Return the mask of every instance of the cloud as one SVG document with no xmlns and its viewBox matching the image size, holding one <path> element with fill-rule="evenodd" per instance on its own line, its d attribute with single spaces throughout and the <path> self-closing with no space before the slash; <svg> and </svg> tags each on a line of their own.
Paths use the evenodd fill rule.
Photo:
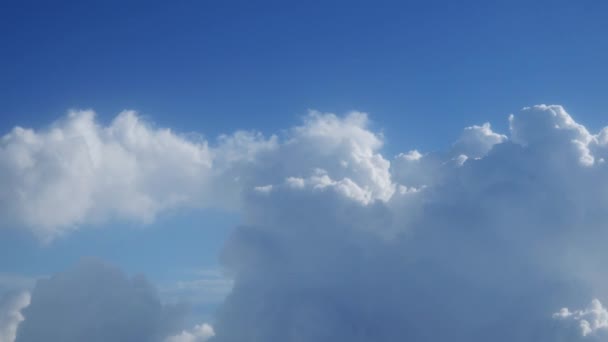
<svg viewBox="0 0 608 342">
<path fill-rule="evenodd" d="M 182 331 L 180 334 L 168 337 L 164 342 L 203 342 L 214 336 L 214 332 L 213 327 L 208 324 L 200 324 L 202 325 L 197 325 L 190 331 Z"/>
<path fill-rule="evenodd" d="M 30 304 L 30 296 L 28 292 L 20 292 L 0 297 L 0 342 L 13 342 L 15 339 L 17 329 L 19 325 L 24 319 L 21 311 Z"/>
<path fill-rule="evenodd" d="M 601 337 L 605 338 L 608 337 L 608 311 L 604 308 L 602 304 L 598 299 L 594 299 L 586 309 L 572 312 L 567 308 L 562 308 L 560 311 L 553 314 L 553 318 L 568 323 L 575 323 L 574 325 L 578 327 L 579 332 L 582 337 L 594 338 Z"/>
<path fill-rule="evenodd" d="M 206 269 L 193 272 L 185 279 L 170 283 L 160 289 L 161 296 L 165 302 L 174 303 L 186 303 L 191 306 L 215 306 L 221 303 L 230 292 L 234 282 L 219 270 L 213 269 Z"/>
<path fill-rule="evenodd" d="M 16 274 L 4 273 L 0 273 L 0 298 L 4 293 L 17 292 L 31 289 L 35 283 L 36 277 L 27 276 Z"/>
<path fill-rule="evenodd" d="M 26 227 L 43 239 L 48 240 L 83 225 L 115 219 L 126 219 L 149 223 L 161 212 L 181 207 L 214 206 L 232 206 L 230 184 L 221 184 L 222 191 L 213 190 L 215 172 L 228 172 L 231 165 L 250 160 L 260 150 L 273 147 L 273 138 L 265 140 L 253 133 L 241 132 L 220 138 L 215 152 L 204 139 L 174 133 L 170 129 L 156 128 L 131 111 L 122 112 L 107 127 L 97 123 L 93 111 L 73 111 L 47 129 L 39 131 L 17 127 L 0 139 L 0 172 L 3 190 L 0 194 L 0 214 L 5 218 L 4 225 Z"/>
<path fill-rule="evenodd" d="M 529 108 L 510 118 L 509 135 L 494 133 L 488 125 L 470 127 L 447 152 L 399 154 L 392 162 L 381 156 L 382 136 L 368 130 L 365 119 L 312 118 L 322 123 L 306 123 L 305 136 L 294 134 L 292 146 L 280 145 L 274 160 L 275 181 L 265 178 L 258 185 L 272 185 L 268 192 L 248 191 L 244 201 L 245 220 L 226 245 L 223 255 L 225 266 L 234 273 L 235 283 L 214 324 L 214 342 L 259 341 L 376 341 L 412 340 L 417 341 L 574 341 L 585 336 L 569 334 L 551 316 L 564 303 L 577 303 L 608 294 L 604 269 L 605 243 L 608 233 L 605 229 L 608 175 L 603 159 L 607 151 L 605 131 L 593 135 L 570 117 L 562 107 L 541 105 Z M 307 146 L 312 146 L 320 152 L 307 154 Z M 295 168 L 289 155 L 300 157 Z M 335 124 L 331 130 L 323 123 L 326 119 Z"/>
<path fill-rule="evenodd" d="M 58 236 L 80 227 L 110 220 L 123 219 L 150 222 L 160 213 L 185 207 L 218 207 L 239 210 L 242 190 L 257 187 L 264 192 L 272 190 L 263 181 L 273 182 L 284 175 L 305 177 L 317 187 L 328 187 L 338 189 L 361 201 L 368 202 L 377 198 L 388 199 L 394 191 L 388 168 L 390 164 L 376 152 L 382 145 L 381 138 L 365 129 L 368 123 L 367 114 L 354 112 L 342 118 L 335 115 L 312 112 L 306 116 L 302 125 L 292 128 L 280 143 L 276 136 L 265 138 L 260 133 L 242 131 L 220 136 L 212 146 L 204 139 L 177 134 L 168 129 L 156 128 L 131 111 L 122 112 L 107 127 L 97 123 L 93 111 L 73 111 L 47 129 L 37 131 L 17 127 L 3 137 L 0 144 L 0 173 L 4 190 L 0 195 L 0 212 L 5 218 L 3 226 L 25 227 L 42 239 L 49 241 Z"/>
<path fill-rule="evenodd" d="M 52 341 L 76 342 L 87 341 L 160 341 L 174 331 L 181 322 L 182 308 L 162 305 L 154 288 L 141 276 L 130 278 L 115 268 L 94 260 L 86 260 L 73 268 L 46 279 L 39 280 L 31 293 L 31 304 L 20 312 L 24 319 L 19 326 L 15 342 Z"/>
<path fill-rule="evenodd" d="M 538 105 L 510 117 L 508 134 L 495 133 L 489 124 L 468 127 L 450 148 L 437 152 L 409 151 L 390 159 L 382 155 L 383 136 L 371 130 L 367 114 L 355 112 L 342 116 L 312 111 L 300 124 L 268 138 L 256 133 L 239 132 L 208 142 L 189 138 L 145 124 L 133 113 L 122 113 L 111 125 L 102 127 L 86 112 L 73 114 L 50 129 L 38 132 L 16 129 L 2 139 L 2 171 L 9 190 L 1 200 L 8 218 L 44 236 L 53 236 L 102 219 L 125 218 L 145 221 L 162 212 L 186 206 L 224 206 L 240 212 L 243 224 L 233 232 L 222 253 L 223 263 L 235 283 L 213 322 L 213 342 L 272 341 L 497 341 L 573 341 L 595 338 L 603 332 L 595 307 L 574 312 L 566 311 L 562 320 L 551 316 L 562 307 L 608 296 L 608 278 L 604 271 L 608 191 L 608 172 L 605 160 L 608 154 L 608 128 L 592 134 L 559 106 Z M 188 338 L 197 336 L 195 330 L 173 335 L 153 329 L 158 323 L 158 310 L 146 323 L 112 331 L 136 330 L 141 341 L 169 336 Z M 30 319 L 28 312 L 52 312 L 53 305 L 38 300 L 34 289 L 31 306 L 24 311 L 23 331 L 46 331 L 48 318 Z M 74 292 L 70 281 L 56 288 L 72 288 L 51 298 L 62 298 Z M 70 328 L 75 331 L 91 331 L 86 319 Z M 578 324 L 586 320 L 590 333 L 582 334 Z M 65 207 L 69 197 L 79 200 L 74 206 Z"/>
<path fill-rule="evenodd" d="M 493 132 L 489 123 L 485 123 L 480 126 L 476 125 L 465 128 L 461 136 L 454 144 L 452 152 L 455 156 L 464 155 L 468 157 L 477 158 L 485 156 L 490 151 L 494 145 L 505 142 L 508 138 L 504 135 Z"/>
</svg>

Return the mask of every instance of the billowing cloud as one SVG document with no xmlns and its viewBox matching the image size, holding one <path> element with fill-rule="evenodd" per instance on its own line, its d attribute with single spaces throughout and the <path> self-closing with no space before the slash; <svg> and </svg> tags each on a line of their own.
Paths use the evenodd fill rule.
<svg viewBox="0 0 608 342">
<path fill-rule="evenodd" d="M 507 141 L 507 136 L 493 132 L 489 123 L 485 123 L 480 126 L 476 125 L 465 128 L 460 138 L 454 144 L 452 152 L 456 155 L 464 155 L 468 157 L 477 158 L 485 156 L 492 148 L 494 145 Z"/>
<path fill-rule="evenodd" d="M 233 134 L 220 136 L 212 146 L 204 139 L 175 133 L 168 129 L 157 128 L 147 123 L 130 110 L 122 113 L 106 126 L 97 123 L 93 111 L 74 111 L 45 130 L 39 131 L 17 127 L 3 137 L 0 146 L 0 172 L 4 190 L 0 195 L 0 208 L 5 225 L 26 227 L 42 238 L 47 240 L 80 226 L 110 219 L 127 219 L 150 222 L 158 213 L 176 208 L 209 206 L 240 209 L 240 193 L 254 186 L 260 189 L 284 175 L 306 178 L 320 187 L 336 188 L 365 203 L 377 198 L 389 199 L 394 190 L 388 169 L 389 163 L 375 152 L 382 146 L 381 138 L 366 129 L 367 115 L 355 112 L 341 118 L 331 114 L 312 112 L 306 117 L 303 125 L 292 128 L 280 144 L 276 136 L 265 138 L 259 133 L 239 131 Z"/>
<path fill-rule="evenodd" d="M 181 322 L 182 308 L 162 305 L 154 289 L 142 276 L 128 277 L 119 270 L 95 260 L 88 260 L 67 271 L 38 281 L 31 294 L 31 304 L 21 311 L 23 321 L 18 328 L 15 342 L 62 341 L 66 342 L 97 341 L 145 341 L 149 342 L 160 341 L 173 332 Z"/>
<path fill-rule="evenodd" d="M 586 309 L 582 310 L 571 311 L 567 308 L 562 308 L 560 311 L 553 314 L 553 318 L 565 322 L 566 327 L 574 325 L 579 332 L 580 336 L 589 338 L 595 340 L 602 340 L 608 337 L 608 311 L 604 308 L 602 304 L 598 299 L 594 299 Z"/>
<path fill-rule="evenodd" d="M 410 151 L 389 159 L 382 155 L 383 136 L 371 130 L 367 114 L 354 112 L 341 117 L 312 111 L 300 125 L 284 131 L 280 138 L 242 132 L 223 136 L 212 142 L 198 141 L 142 123 L 134 113 L 122 113 L 110 126 L 102 127 L 87 113 L 75 113 L 45 132 L 16 129 L 2 139 L 2 168 L 9 190 L 2 199 L 2 208 L 13 221 L 49 237 L 81 225 L 112 217 L 149 220 L 160 212 L 184 206 L 224 206 L 240 211 L 243 222 L 227 242 L 221 259 L 234 280 L 232 290 L 213 322 L 213 342 L 274 341 L 497 341 L 574 341 L 597 338 L 603 333 L 604 308 L 596 306 L 572 312 L 565 308 L 608 296 L 608 280 L 604 270 L 608 193 L 608 127 L 595 135 L 573 119 L 562 107 L 542 105 L 528 108 L 510 117 L 508 134 L 495 133 L 488 124 L 466 128 L 454 144 L 444 152 Z M 30 327 L 28 312 L 36 307 L 36 289 L 21 327 Z M 175 338 L 195 338 L 199 328 L 171 335 Z M 62 210 L 67 198 L 79 198 L 78 205 Z M 161 333 L 134 339 L 147 341 Z M 90 130 L 97 139 L 83 138 Z"/>
<path fill-rule="evenodd" d="M 43 239 L 49 239 L 79 226 L 115 218 L 150 222 L 160 212 L 180 207 L 208 205 L 210 197 L 217 206 L 230 206 L 233 194 L 227 191 L 230 184 L 223 184 L 223 191 L 212 191 L 214 172 L 226 171 L 227 165 L 250 160 L 258 150 L 272 148 L 273 139 L 261 141 L 259 134 L 240 132 L 220 139 L 219 153 L 210 148 L 203 138 L 177 134 L 168 129 L 157 128 L 147 123 L 131 111 L 122 112 L 107 127 L 97 123 L 93 111 L 74 111 L 42 132 L 16 127 L 0 140 L 0 173 L 1 177 L 0 210 L 4 225 L 27 227 Z"/>
<path fill-rule="evenodd" d="M 406 340 L 421 341 L 575 341 L 591 335 L 573 334 L 551 316 L 566 303 L 579 303 L 608 293 L 604 266 L 608 193 L 608 172 L 603 161 L 608 150 L 604 131 L 592 135 L 558 106 L 535 106 L 511 117 L 509 136 L 492 132 L 489 125 L 468 127 L 458 142 L 447 153 L 424 153 L 414 151 L 397 156 L 391 163 L 380 155 L 381 136 L 365 131 L 374 137 L 362 139 L 365 134 L 350 135 L 330 159 L 305 158 L 313 173 L 281 174 L 275 182 L 261 182 L 269 191 L 249 191 L 244 206 L 246 215 L 244 225 L 234 232 L 223 254 L 225 265 L 236 274 L 234 288 L 222 308 L 214 325 L 217 342 L 256 341 L 382 341 Z M 357 164 L 352 162 L 362 149 L 368 161 Z M 290 169 L 289 159 L 277 158 L 281 170 Z M 359 128 L 366 131 L 365 122 L 359 122 Z M 330 146 L 322 151 L 336 151 Z"/>
<path fill-rule="evenodd" d="M 28 306 L 30 302 L 30 296 L 28 292 L 20 292 L 18 293 L 7 294 L 0 298 L 0 342 L 13 342 L 15 339 L 18 326 L 24 319 L 21 310 Z"/>
</svg>

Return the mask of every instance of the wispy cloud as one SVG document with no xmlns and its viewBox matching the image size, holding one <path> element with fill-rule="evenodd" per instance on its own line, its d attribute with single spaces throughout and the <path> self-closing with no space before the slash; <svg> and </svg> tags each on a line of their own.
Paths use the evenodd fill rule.
<svg viewBox="0 0 608 342">
<path fill-rule="evenodd" d="M 233 286 L 233 280 L 217 269 L 199 269 L 185 272 L 184 277 L 185 279 L 161 286 L 160 291 L 163 300 L 172 303 L 188 303 L 191 305 L 217 305 L 221 303 L 230 292 Z"/>
<path fill-rule="evenodd" d="M 0 295 L 4 292 L 10 291 L 23 290 L 28 290 L 32 288 L 39 277 L 35 277 L 16 274 L 4 273 L 0 273 Z"/>
</svg>

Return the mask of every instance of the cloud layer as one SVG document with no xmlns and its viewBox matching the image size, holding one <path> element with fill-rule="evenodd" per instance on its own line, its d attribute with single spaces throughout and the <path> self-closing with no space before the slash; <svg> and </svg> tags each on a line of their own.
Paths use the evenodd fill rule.
<svg viewBox="0 0 608 342">
<path fill-rule="evenodd" d="M 447 151 L 427 153 L 412 150 L 389 159 L 382 155 L 383 137 L 370 129 L 367 114 L 355 112 L 344 116 L 314 112 L 305 117 L 302 124 L 268 138 L 253 132 L 237 132 L 210 142 L 181 135 L 145 123 L 133 112 L 122 113 L 108 127 L 97 124 L 91 112 L 75 112 L 49 129 L 39 132 L 17 128 L 2 139 L 0 172 L 8 190 L 0 196 L 1 207 L 9 225 L 26 228 L 46 240 L 90 223 L 123 218 L 148 221 L 161 212 L 187 206 L 221 206 L 241 212 L 244 221 L 227 243 L 221 258 L 234 280 L 233 290 L 217 314 L 212 331 L 202 326 L 171 337 L 180 340 L 209 339 L 214 342 L 273 341 L 536 341 L 581 341 L 602 338 L 606 310 L 599 304 L 608 294 L 608 282 L 604 270 L 608 193 L 608 172 L 605 161 L 608 154 L 608 128 L 593 135 L 559 106 L 539 105 L 509 117 L 509 134 L 494 133 L 489 124 L 468 127 Z M 24 311 L 23 331 L 33 331 L 27 313 L 45 309 L 34 290 L 31 307 Z M 561 307 L 578 307 L 596 297 L 590 308 L 571 312 Z M 143 334 L 138 340 L 152 340 Z"/>
</svg>

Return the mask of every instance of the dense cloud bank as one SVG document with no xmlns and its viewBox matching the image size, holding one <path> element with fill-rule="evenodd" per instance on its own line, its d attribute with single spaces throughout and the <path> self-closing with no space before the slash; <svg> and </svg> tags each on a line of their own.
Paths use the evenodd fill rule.
<svg viewBox="0 0 608 342">
<path fill-rule="evenodd" d="M 107 127 L 98 126 L 91 112 L 76 112 L 46 131 L 15 129 L 2 139 L 0 172 L 8 190 L 0 195 L 1 209 L 12 225 L 27 228 L 45 240 L 87 224 L 115 218 L 150 220 L 160 212 L 184 206 L 219 206 L 241 211 L 243 222 L 227 243 L 221 258 L 234 278 L 234 288 L 203 338 L 214 342 L 273 341 L 536 341 L 601 341 L 608 331 L 607 314 L 601 303 L 606 300 L 608 289 L 605 272 L 608 207 L 608 128 L 594 135 L 571 118 L 562 107 L 538 105 L 511 117 L 508 134 L 493 133 L 490 124 L 468 127 L 447 151 L 430 153 L 410 151 L 389 159 L 382 155 L 383 136 L 370 130 L 367 115 L 354 112 L 343 117 L 313 112 L 300 125 L 286 131 L 279 139 L 245 131 L 222 137 L 213 143 L 196 140 L 145 124 L 132 112 L 123 113 Z M 172 338 L 195 338 L 201 327 L 174 334 Z M 28 327 L 28 310 L 37 302 L 36 290 L 21 326 Z M 79 205 L 64 207 L 74 197 Z"/>
<path fill-rule="evenodd" d="M 31 294 L 31 303 L 20 312 L 24 319 L 19 326 L 15 342 L 65 341 L 63 342 L 102 341 L 156 341 L 160 342 L 170 333 L 176 330 L 184 312 L 183 308 L 162 305 L 154 288 L 142 276 L 128 277 L 118 269 L 95 260 L 86 260 L 69 270 L 38 281 Z"/>
<path fill-rule="evenodd" d="M 214 342 L 258 341 L 553 341 L 601 340 L 607 325 L 596 304 L 592 308 L 561 316 L 552 316 L 564 306 L 579 308 L 593 299 L 608 295 L 605 267 L 608 213 L 608 173 L 604 159 L 608 150 L 606 129 L 595 136 L 574 121 L 560 106 L 536 106 L 510 118 L 509 136 L 493 133 L 488 125 L 468 127 L 450 151 L 426 154 L 415 151 L 399 155 L 391 163 L 379 154 L 381 136 L 348 134 L 339 138 L 341 149 L 325 142 L 323 150 L 330 156 L 310 174 L 290 175 L 249 194 L 245 203 L 246 223 L 234 233 L 224 252 L 225 265 L 236 274 L 234 289 L 222 308 L 216 322 Z M 365 131 L 364 122 L 355 125 Z M 340 127 L 349 126 L 346 118 Z"/>
</svg>

